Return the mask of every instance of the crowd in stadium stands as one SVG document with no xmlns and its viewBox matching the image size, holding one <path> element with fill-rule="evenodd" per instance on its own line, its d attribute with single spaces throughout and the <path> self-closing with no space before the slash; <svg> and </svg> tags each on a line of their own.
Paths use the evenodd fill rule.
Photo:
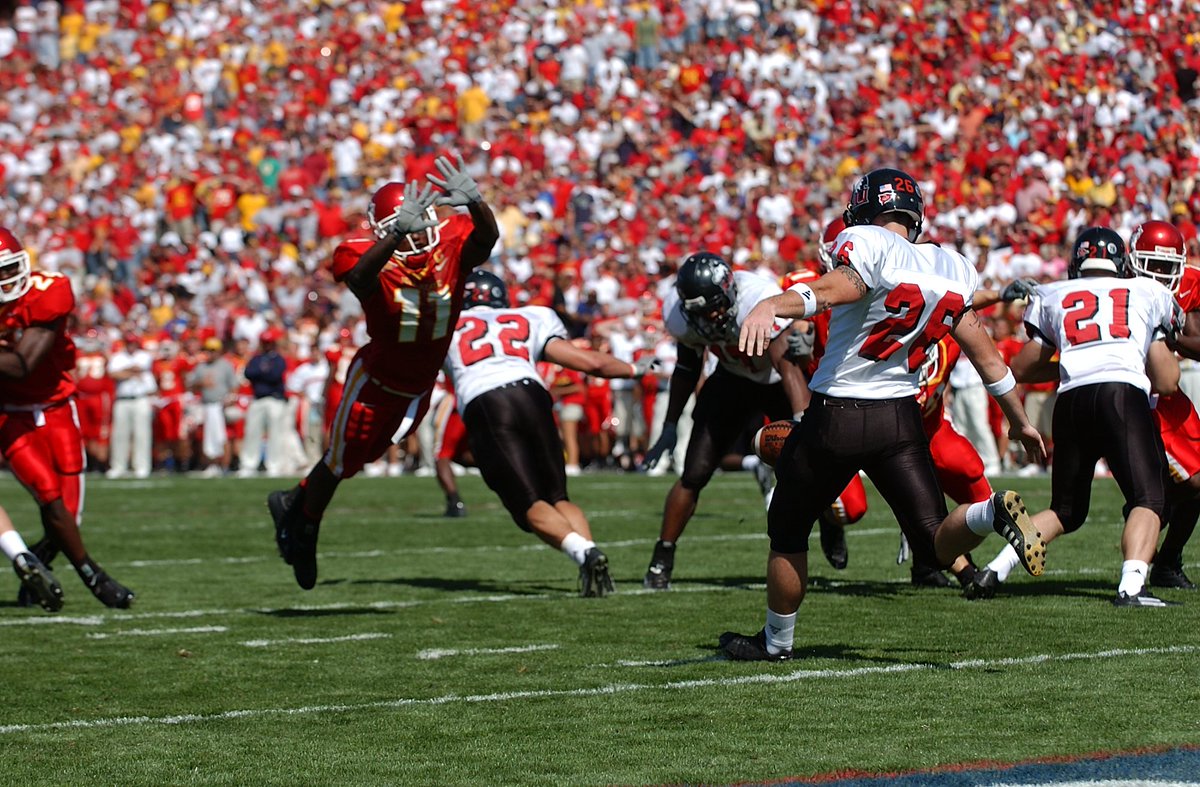
<svg viewBox="0 0 1200 787">
<path fill-rule="evenodd" d="M 740 268 L 772 278 L 815 263 L 822 230 L 843 208 L 852 178 L 874 167 L 900 165 L 919 178 L 927 199 L 926 236 L 980 260 L 984 286 L 999 287 L 1016 278 L 1059 279 L 1076 231 L 1095 223 L 1128 232 L 1148 217 L 1172 220 L 1199 254 L 1200 11 L 1183 1 L 1115 3 L 822 0 L 654 0 L 650 2 L 250 0 L 174 1 L 63 0 L 21 3 L 0 34 L 0 224 L 13 229 L 41 269 L 66 274 L 75 288 L 83 398 L 96 397 L 88 438 L 93 457 L 112 474 L 144 475 L 153 466 L 227 471 L 301 473 L 321 449 L 320 428 L 339 369 L 366 338 L 358 303 L 327 272 L 336 242 L 361 228 L 370 193 L 387 180 L 423 180 L 439 154 L 460 151 L 496 213 L 503 234 L 491 262 L 518 303 L 553 306 L 575 336 L 624 356 L 655 351 L 666 361 L 660 375 L 634 383 L 587 380 L 548 369 L 556 393 L 581 428 L 582 463 L 632 462 L 654 436 L 653 405 L 669 379 L 672 348 L 662 340 L 661 301 L 679 261 L 695 249 L 716 250 Z M 288 373 L 265 394 L 239 374 L 256 356 L 278 350 Z M 996 337 L 1020 346 L 1020 307 L 988 313 Z M 267 446 L 240 451 L 213 433 L 223 427 L 235 442 L 242 427 Z M 429 466 L 429 439 L 410 447 L 409 467 Z M 979 386 L 963 368 L 951 387 Z M 256 393 L 283 404 L 255 409 Z M 1007 460 L 1004 450 L 990 456 L 991 471 Z"/>
</svg>

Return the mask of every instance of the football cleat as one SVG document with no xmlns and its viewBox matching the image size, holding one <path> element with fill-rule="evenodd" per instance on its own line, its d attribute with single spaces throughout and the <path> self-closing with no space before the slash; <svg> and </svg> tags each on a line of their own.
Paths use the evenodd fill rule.
<svg viewBox="0 0 1200 787">
<path fill-rule="evenodd" d="M 848 551 L 844 529 L 835 522 L 828 522 L 822 517 L 819 521 L 819 534 L 822 550 L 827 560 L 832 567 L 837 570 L 844 570 L 848 563 Z"/>
<path fill-rule="evenodd" d="M 1184 572 L 1181 563 L 1172 564 L 1161 564 L 1155 561 L 1149 573 L 1149 584 L 1155 587 L 1193 590 L 1197 587 L 1187 576 Z"/>
<path fill-rule="evenodd" d="M 1141 591 L 1135 595 L 1130 595 L 1124 592 L 1119 592 L 1112 602 L 1115 607 L 1161 607 L 1178 606 L 1179 602 L 1173 602 L 1165 601 L 1153 595 L 1148 588 L 1144 587 Z"/>
<path fill-rule="evenodd" d="M 992 499 L 994 510 L 993 529 L 1015 549 L 1024 568 L 1031 576 L 1040 576 L 1044 571 L 1046 552 L 1046 546 L 1039 531 L 1035 527 L 1018 492 L 1009 490 L 995 493 Z"/>
<path fill-rule="evenodd" d="M 92 594 L 108 608 L 127 609 L 131 607 L 136 597 L 134 593 L 114 580 L 101 570 L 92 574 L 90 579 L 85 582 Z"/>
<path fill-rule="evenodd" d="M 911 570 L 911 584 L 916 587 L 929 588 L 940 588 L 949 587 L 951 583 L 944 573 L 936 569 L 920 568 L 914 566 Z"/>
<path fill-rule="evenodd" d="M 666 546 L 661 540 L 656 543 L 651 563 L 645 576 L 643 584 L 645 588 L 655 590 L 669 590 L 672 576 L 675 545 Z"/>
<path fill-rule="evenodd" d="M 609 573 L 607 556 L 598 548 L 593 546 L 586 551 L 584 563 L 580 567 L 579 577 L 580 583 L 580 593 L 582 597 L 602 597 L 615 592 L 614 584 Z"/>
<path fill-rule="evenodd" d="M 452 500 L 448 500 L 446 509 L 444 513 L 444 517 L 449 518 L 462 518 L 467 516 L 465 505 L 461 500 L 456 499 Z"/>
<path fill-rule="evenodd" d="M 719 647 L 728 659 L 738 661 L 770 661 L 774 662 L 790 660 L 793 656 L 793 652 L 790 648 L 775 654 L 768 653 L 764 629 L 753 635 L 744 635 L 733 632 L 726 632 L 719 636 Z"/>
<path fill-rule="evenodd" d="M 276 528 L 276 541 L 279 553 L 286 563 L 292 566 L 297 584 L 307 591 L 315 586 L 317 577 L 316 548 L 320 522 L 307 519 L 300 510 L 301 491 L 298 487 L 292 490 L 271 492 L 268 496 L 268 507 Z"/>
<path fill-rule="evenodd" d="M 57 612 L 63 607 L 63 591 L 61 585 L 45 564 L 35 555 L 29 552 L 23 552 L 12 560 L 14 569 L 21 582 L 21 592 L 28 601 L 26 607 L 36 603 L 48 612 Z"/>
<path fill-rule="evenodd" d="M 981 600 L 993 598 L 1000 583 L 997 572 L 989 568 L 985 568 L 977 572 L 973 580 L 966 585 L 963 590 L 963 597 L 969 600 Z"/>
</svg>

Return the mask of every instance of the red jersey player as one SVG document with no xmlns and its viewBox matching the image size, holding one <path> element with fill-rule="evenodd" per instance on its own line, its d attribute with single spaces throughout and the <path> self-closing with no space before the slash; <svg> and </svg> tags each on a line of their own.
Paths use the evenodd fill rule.
<svg viewBox="0 0 1200 787">
<path fill-rule="evenodd" d="M 76 401 L 81 433 L 89 457 L 105 468 L 108 463 L 108 457 L 113 403 L 115 396 L 115 381 L 108 375 L 107 366 L 108 360 L 103 341 L 94 327 L 78 340 L 75 376 L 77 386 Z"/>
<path fill-rule="evenodd" d="M 427 410 L 434 381 L 446 355 L 463 303 L 463 285 L 468 272 L 487 260 L 499 235 L 497 222 L 459 156 L 456 164 L 441 156 L 434 163 L 442 177 L 426 176 L 431 185 L 388 183 L 373 194 L 367 217 L 376 237 L 347 239 L 335 250 L 332 265 L 335 280 L 346 283 L 362 304 L 370 340 L 359 350 L 350 368 L 324 457 L 297 487 L 268 495 L 268 506 L 276 527 L 276 541 L 283 559 L 292 566 L 298 585 L 311 590 L 317 577 L 316 550 L 320 521 L 340 481 L 353 476 L 416 428 Z M 433 206 L 466 207 L 469 215 L 454 214 L 442 220 Z M 432 185 L 444 191 L 435 200 Z"/>
<path fill-rule="evenodd" d="M 164 467 L 168 457 L 173 459 L 176 472 L 186 471 L 190 458 L 189 442 L 183 429 L 184 415 L 184 402 L 187 391 L 184 381 L 195 364 L 194 359 L 179 353 L 177 344 L 170 339 L 160 342 L 157 356 L 152 363 L 151 370 L 158 387 L 153 424 L 153 438 L 155 449 L 155 462 Z"/>
<path fill-rule="evenodd" d="M 1159 427 L 1171 476 L 1173 481 L 1172 509 L 1165 524 L 1166 534 L 1155 556 L 1148 583 L 1156 587 L 1195 589 L 1194 585 L 1183 571 L 1182 552 L 1200 517 L 1200 421 L 1191 400 L 1181 390 L 1170 396 L 1160 396 L 1153 412 Z M 1139 225 L 1131 235 L 1129 247 L 1130 266 L 1135 274 L 1157 280 L 1173 292 L 1178 305 L 1185 316 L 1184 332 L 1176 341 L 1174 349 L 1186 358 L 1200 359 L 1200 269 L 1187 265 L 1186 246 L 1181 231 L 1169 222 L 1151 219 Z"/>
<path fill-rule="evenodd" d="M 0 229 L 0 449 L 17 479 L 33 494 L 39 506 L 46 537 L 32 550 L 47 565 L 59 549 L 67 556 L 91 592 L 108 607 L 128 608 L 135 595 L 111 578 L 88 555 L 78 529 L 82 500 L 83 442 L 78 428 L 73 397 L 76 387 L 72 374 L 76 359 L 75 345 L 65 326 L 76 304 L 69 280 L 56 273 L 32 272 L 27 252 L 9 229 Z"/>
</svg>

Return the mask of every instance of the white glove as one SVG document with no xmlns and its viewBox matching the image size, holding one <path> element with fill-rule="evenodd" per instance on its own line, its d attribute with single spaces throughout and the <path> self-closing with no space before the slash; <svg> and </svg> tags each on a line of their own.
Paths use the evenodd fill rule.
<svg viewBox="0 0 1200 787">
<path fill-rule="evenodd" d="M 467 173 L 461 154 L 456 154 L 457 166 L 445 157 L 438 157 L 435 161 L 435 166 L 445 179 L 438 178 L 430 174 L 426 176 L 429 182 L 441 188 L 445 193 L 436 199 L 435 205 L 464 206 L 483 200 L 475 180 Z"/>
<path fill-rule="evenodd" d="M 653 356 L 643 356 L 632 364 L 634 371 L 633 377 L 639 378 L 653 371 L 657 371 L 660 367 L 661 363 L 659 359 Z"/>
</svg>

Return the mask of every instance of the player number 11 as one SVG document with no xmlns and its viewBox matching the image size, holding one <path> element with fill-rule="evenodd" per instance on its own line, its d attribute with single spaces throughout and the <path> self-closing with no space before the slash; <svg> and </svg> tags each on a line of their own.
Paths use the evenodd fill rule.
<svg viewBox="0 0 1200 787">
<path fill-rule="evenodd" d="M 449 331 L 452 300 L 449 290 L 433 292 L 416 288 L 395 288 L 394 293 L 394 302 L 400 305 L 398 342 L 403 344 L 418 341 L 422 321 L 428 322 L 432 320 L 432 330 L 425 340 L 435 340 L 446 336 Z"/>
</svg>

